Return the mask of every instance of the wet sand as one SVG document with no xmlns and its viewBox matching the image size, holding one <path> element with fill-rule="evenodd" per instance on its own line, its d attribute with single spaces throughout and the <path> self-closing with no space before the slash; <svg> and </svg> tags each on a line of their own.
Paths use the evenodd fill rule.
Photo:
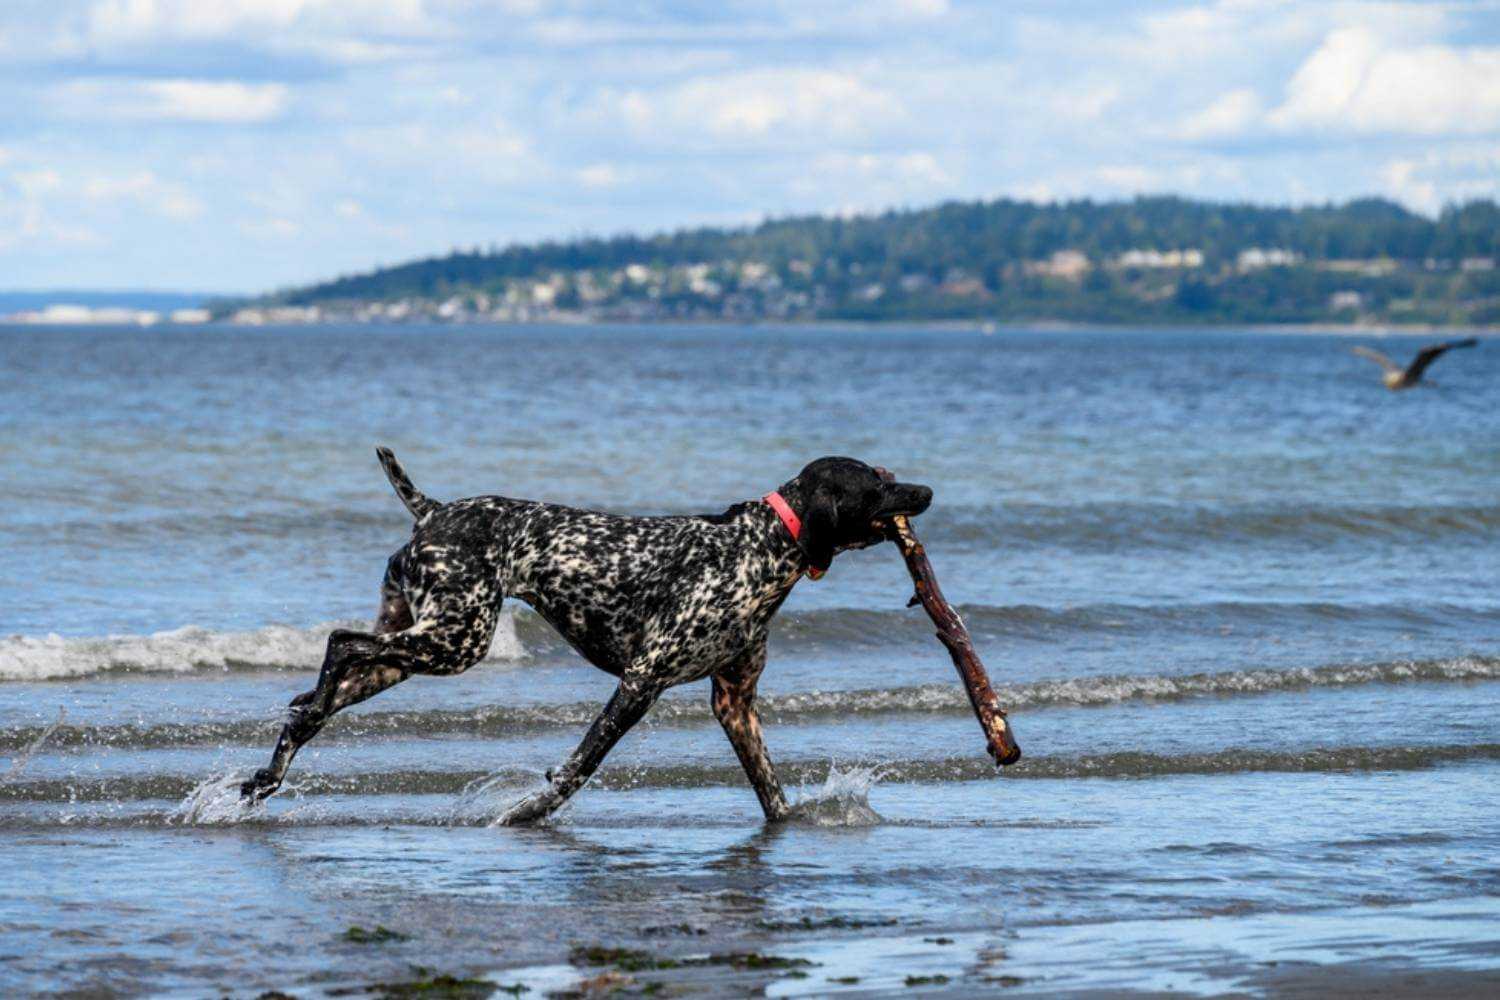
<svg viewBox="0 0 1500 1000">
<path fill-rule="evenodd" d="M 1108 956 L 1111 927 L 1098 927 L 1080 934 L 999 935 L 964 932 L 888 935 L 845 928 L 775 935 L 707 937 L 685 932 L 693 943 L 647 941 L 634 948 L 617 945 L 576 945 L 553 960 L 516 967 L 471 968 L 456 974 L 414 967 L 405 979 L 347 982 L 327 992 L 398 992 L 403 987 L 450 985 L 477 995 L 598 996 L 914 996 L 1203 997 L 1363 998 L 1377 996 L 1463 1000 L 1500 995 L 1500 942 L 1472 950 L 1469 968 L 1434 967 L 1406 955 L 1393 943 L 1388 957 L 1323 963 L 1294 958 L 1266 959 L 1232 946 L 1236 933 L 1252 938 L 1256 931 L 1230 922 L 1223 935 L 1227 946 L 1220 956 L 1195 950 L 1191 941 L 1161 937 L 1154 948 L 1135 953 L 1129 972 L 1114 968 L 1108 958 L 1094 965 L 1084 951 L 1089 946 Z M 1053 947 L 1068 961 L 1047 961 L 1037 953 Z"/>
</svg>

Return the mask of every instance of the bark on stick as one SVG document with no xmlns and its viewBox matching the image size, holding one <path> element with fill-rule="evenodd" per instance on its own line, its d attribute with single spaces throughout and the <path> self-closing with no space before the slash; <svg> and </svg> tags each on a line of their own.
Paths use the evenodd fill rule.
<svg viewBox="0 0 1500 1000">
<path fill-rule="evenodd" d="M 943 596 L 923 547 L 913 532 L 907 517 L 898 515 L 888 522 L 887 533 L 900 549 L 917 591 L 908 606 L 920 603 L 937 628 L 937 637 L 949 651 L 986 738 L 988 751 L 998 765 L 1005 766 L 1019 761 L 1021 753 L 1006 716 L 992 688 L 986 671 L 975 650 L 963 619 Z"/>
</svg>

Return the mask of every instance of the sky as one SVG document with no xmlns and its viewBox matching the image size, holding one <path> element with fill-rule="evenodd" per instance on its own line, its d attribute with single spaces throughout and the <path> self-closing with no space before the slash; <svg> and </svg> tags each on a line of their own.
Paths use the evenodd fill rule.
<svg viewBox="0 0 1500 1000">
<path fill-rule="evenodd" d="M 5 0 L 0 6 L 0 288 L 152 288 L 254 293 L 473 246 L 755 221 L 784 214 L 857 212 L 975 198 L 1114 199 L 1150 192 L 1293 205 L 1379 194 L 1431 215 L 1450 202 L 1500 195 L 1500 0 L 1461 2 L 1210 2 L 882 0 L 719 0 L 703 4 L 640 0 Z"/>
</svg>

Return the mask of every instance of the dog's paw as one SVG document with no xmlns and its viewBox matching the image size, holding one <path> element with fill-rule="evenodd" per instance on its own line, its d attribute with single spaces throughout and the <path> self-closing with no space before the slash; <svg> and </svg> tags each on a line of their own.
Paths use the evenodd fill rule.
<svg viewBox="0 0 1500 1000">
<path fill-rule="evenodd" d="M 503 813 L 495 823 L 500 826 L 520 826 L 533 824 L 545 818 L 559 803 L 554 795 L 544 792 L 531 795 L 512 806 Z"/>
<path fill-rule="evenodd" d="M 241 784 L 240 789 L 241 800 L 259 801 L 267 797 L 275 791 L 278 785 L 274 777 L 268 769 L 259 769 L 252 777 Z"/>
</svg>

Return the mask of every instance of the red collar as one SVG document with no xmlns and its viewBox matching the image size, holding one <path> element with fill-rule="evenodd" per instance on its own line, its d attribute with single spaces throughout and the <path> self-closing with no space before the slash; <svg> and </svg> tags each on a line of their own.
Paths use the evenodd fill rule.
<svg viewBox="0 0 1500 1000">
<path fill-rule="evenodd" d="M 783 525 L 795 541 L 799 540 L 802 528 L 801 520 L 785 499 L 778 491 L 772 491 L 762 498 L 775 512 Z M 822 577 L 826 571 L 809 566 L 806 572 L 810 579 L 816 580 Z"/>
</svg>

